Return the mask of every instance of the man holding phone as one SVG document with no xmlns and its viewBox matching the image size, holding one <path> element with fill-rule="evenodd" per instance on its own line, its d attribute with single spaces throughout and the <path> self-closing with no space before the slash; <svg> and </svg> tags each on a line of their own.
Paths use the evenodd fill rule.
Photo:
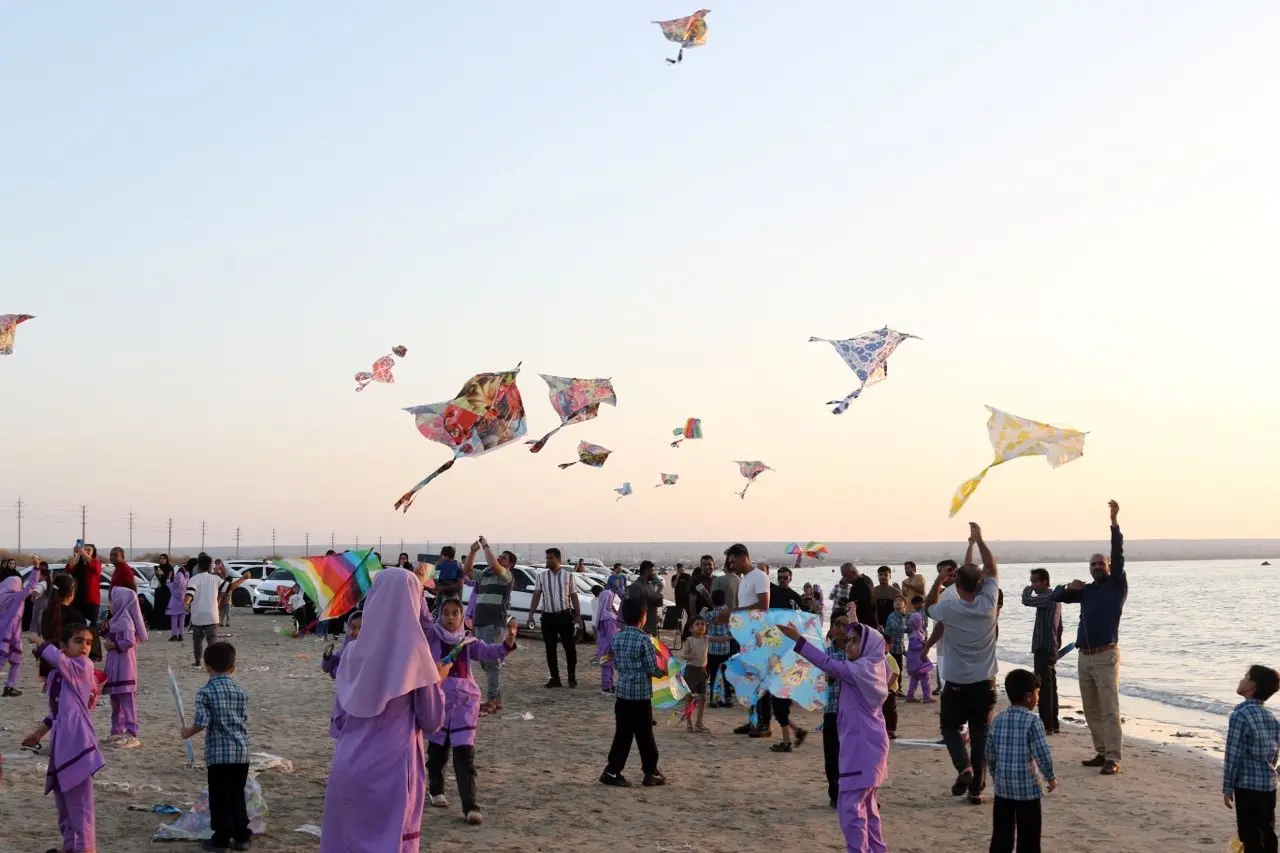
<svg viewBox="0 0 1280 853">
<path fill-rule="evenodd" d="M 516 557 L 511 551 L 504 551 L 495 557 L 485 537 L 481 536 L 472 545 L 464 566 L 464 574 L 473 577 L 474 584 L 466 615 L 472 620 L 475 636 L 483 642 L 496 643 L 501 641 L 510 619 L 510 599 L 513 583 L 512 570 L 516 564 Z M 502 709 L 501 677 L 502 660 L 485 660 L 480 663 L 486 675 L 487 687 L 486 701 L 481 706 L 482 712 L 493 713 Z M 477 572 L 474 568 L 477 553 L 483 550 L 487 564 Z"/>
</svg>

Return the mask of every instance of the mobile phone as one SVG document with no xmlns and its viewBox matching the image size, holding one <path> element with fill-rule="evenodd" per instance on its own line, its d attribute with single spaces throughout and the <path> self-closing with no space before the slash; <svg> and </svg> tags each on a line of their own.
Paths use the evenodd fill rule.
<svg viewBox="0 0 1280 853">
<path fill-rule="evenodd" d="M 75 542 L 74 548 L 78 550 L 83 548 L 84 544 L 84 540 L 82 538 L 78 538 Z"/>
</svg>

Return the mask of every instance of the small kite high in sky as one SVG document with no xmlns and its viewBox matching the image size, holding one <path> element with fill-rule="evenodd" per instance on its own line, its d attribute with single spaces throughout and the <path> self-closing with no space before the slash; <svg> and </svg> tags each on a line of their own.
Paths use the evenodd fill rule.
<svg viewBox="0 0 1280 853">
<path fill-rule="evenodd" d="M 802 558 L 823 560 L 829 552 L 828 548 L 823 543 L 817 542 L 810 542 L 804 545 L 797 543 L 792 543 L 787 546 L 786 553 L 796 557 L 796 566 L 799 566 Z"/>
<path fill-rule="evenodd" d="M 17 326 L 27 320 L 34 319 L 34 315 L 20 314 L 5 314 L 0 316 L 0 355 L 12 355 Z"/>
<path fill-rule="evenodd" d="M 661 482 L 654 487 L 656 488 L 664 486 L 669 486 L 677 484 L 680 475 L 675 474 L 661 473 L 660 476 Z"/>
<path fill-rule="evenodd" d="M 891 329 L 886 327 L 848 339 L 839 340 L 811 337 L 808 342 L 829 342 L 861 382 L 857 388 L 841 400 L 828 401 L 828 405 L 834 405 L 833 414 L 841 414 L 846 411 L 853 400 L 857 399 L 865 388 L 884 380 L 887 376 L 887 360 L 903 340 L 918 337 Z"/>
<path fill-rule="evenodd" d="M 536 441 L 528 441 L 534 454 L 539 452 L 553 435 L 566 426 L 593 419 L 598 416 L 600 404 L 606 404 L 617 407 L 617 397 L 609 378 L 572 378 L 539 374 L 548 384 L 550 401 L 561 420 L 561 424 Z"/>
<path fill-rule="evenodd" d="M 772 469 L 759 460 L 754 461 L 735 461 L 740 470 L 740 474 L 748 480 L 747 484 L 741 492 L 737 492 L 740 498 L 745 499 L 746 491 L 759 475 L 765 471 L 772 471 Z"/>
<path fill-rule="evenodd" d="M 612 451 L 585 441 L 580 441 L 577 448 L 578 458 L 577 462 L 562 463 L 557 466 L 562 470 L 580 463 L 593 468 L 602 468 Z"/>
<path fill-rule="evenodd" d="M 442 473 L 450 469 L 458 458 L 480 456 L 522 438 L 528 431 L 522 399 L 516 383 L 519 371 L 518 367 L 507 371 L 477 374 L 469 379 L 454 399 L 405 409 L 415 416 L 417 428 L 425 438 L 451 447 L 453 457 L 421 481 L 396 501 L 395 508 L 407 512 L 417 492 Z"/>
<path fill-rule="evenodd" d="M 371 382 L 393 384 L 395 380 L 392 372 L 396 360 L 390 355 L 383 355 L 374 362 L 370 371 L 357 372 L 354 377 L 357 384 L 356 391 L 362 391 Z M 407 348 L 402 345 L 397 345 L 390 350 L 396 357 L 403 358 L 407 355 Z"/>
<path fill-rule="evenodd" d="M 671 443 L 671 447 L 676 448 L 685 440 L 696 439 L 701 439 L 703 436 L 701 420 L 697 418 L 689 418 L 683 427 L 676 428 L 672 434 L 679 437 Z"/>
<path fill-rule="evenodd" d="M 624 497 L 631 495 L 633 492 L 632 486 L 630 482 L 626 482 L 613 490 L 619 495 L 616 501 L 620 501 Z"/>
<path fill-rule="evenodd" d="M 1070 429 L 1064 429 L 1012 415 L 988 406 L 991 415 L 987 424 L 989 435 L 995 454 L 995 460 L 977 475 L 961 484 L 952 499 L 950 515 L 954 516 L 964 505 L 992 467 L 1020 457 L 1042 455 L 1054 469 L 1083 456 L 1086 433 Z"/>
<path fill-rule="evenodd" d="M 675 64 L 682 62 L 684 49 L 702 46 L 706 44 L 707 38 L 707 25 L 704 18 L 711 11 L 707 9 L 702 9 L 688 16 L 671 20 L 651 22 L 659 25 L 665 38 L 669 41 L 679 43 L 681 47 L 675 59 L 667 58 L 666 63 Z"/>
</svg>

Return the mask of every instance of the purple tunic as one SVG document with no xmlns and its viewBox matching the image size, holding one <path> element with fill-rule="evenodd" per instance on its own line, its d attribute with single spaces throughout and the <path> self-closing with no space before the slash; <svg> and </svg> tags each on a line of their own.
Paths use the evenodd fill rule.
<svg viewBox="0 0 1280 853">
<path fill-rule="evenodd" d="M 838 762 L 840 791 L 875 788 L 881 785 L 887 776 L 889 743 L 881 706 L 888 696 L 888 667 L 884 660 L 884 641 L 879 633 L 873 630 L 864 632 L 862 654 L 856 661 L 834 661 L 818 648 L 801 638 L 795 646 L 798 653 L 830 677 L 841 682 L 837 719 L 840 745 Z"/>
<path fill-rule="evenodd" d="M 343 644 L 326 660 L 322 659 L 322 671 L 329 674 L 331 678 L 336 680 L 342 654 L 348 640 L 344 639 Z M 330 717 L 329 736 L 334 739 L 338 739 L 341 730 L 340 723 L 341 707 L 335 695 Z"/>
<path fill-rule="evenodd" d="M 87 657 L 69 658 L 53 645 L 45 642 L 37 650 L 37 656 L 54 668 L 48 678 L 48 690 L 50 714 L 44 723 L 50 727 L 50 752 L 45 793 L 67 791 L 87 781 L 105 764 L 99 750 L 90 712 L 97 705 L 98 689 L 92 664 Z"/>
<path fill-rule="evenodd" d="M 39 574 L 34 568 L 30 574 L 28 585 L 23 586 L 17 577 L 10 577 L 0 584 L 0 661 L 7 660 L 11 663 L 18 664 L 22 661 L 22 639 L 21 626 L 24 604 Z"/>
<path fill-rule="evenodd" d="M 908 638 L 907 673 L 918 678 L 926 676 L 933 670 L 933 664 L 927 657 L 922 654 L 924 644 L 926 640 L 923 615 L 915 612 L 908 620 Z"/>
<path fill-rule="evenodd" d="M 108 695 L 135 694 L 137 690 L 137 671 L 136 644 L 148 640 L 138 607 L 136 595 L 126 588 L 115 588 L 111 593 L 112 614 L 108 622 L 105 634 L 117 647 L 107 651 L 105 665 L 106 682 L 105 691 Z"/>
<path fill-rule="evenodd" d="M 319 853 L 417 853 L 420 849 L 421 822 L 426 789 L 425 755 L 422 734 L 438 731 L 445 719 L 445 695 L 437 683 L 390 700 L 377 717 L 349 717 L 335 698 L 335 725 L 339 733 L 332 760 L 325 798 L 323 827 Z"/>
<path fill-rule="evenodd" d="M 446 715 L 441 730 L 427 734 L 432 743 L 442 745 L 447 742 L 452 746 L 473 746 L 481 701 L 481 692 L 471 673 L 470 661 L 503 660 L 510 650 L 503 643 L 485 643 L 477 640 L 463 647 L 454 660 L 450 673 L 441 683 L 445 695 Z M 428 635 L 433 657 L 438 661 L 443 660 L 457 642 L 448 638 L 438 623 Z"/>
<path fill-rule="evenodd" d="M 170 616 L 179 616 L 185 614 L 185 596 L 187 588 L 187 577 L 184 571 L 175 571 L 172 578 L 167 584 L 170 594 L 170 599 L 165 612 Z"/>
</svg>

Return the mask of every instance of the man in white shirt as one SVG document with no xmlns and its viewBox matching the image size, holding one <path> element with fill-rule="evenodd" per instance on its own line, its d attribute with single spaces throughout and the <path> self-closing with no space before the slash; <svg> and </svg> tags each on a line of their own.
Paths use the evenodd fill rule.
<svg viewBox="0 0 1280 853">
<path fill-rule="evenodd" d="M 199 668 L 204 666 L 202 658 L 203 646 L 205 642 L 212 644 L 217 641 L 216 630 L 220 615 L 218 599 L 223 583 L 223 579 L 211 571 L 213 562 L 209 555 L 202 553 L 197 558 L 197 574 L 188 582 L 184 604 L 191 617 L 191 628 L 195 661 L 192 667 Z"/>
<path fill-rule="evenodd" d="M 563 646 L 568 672 L 568 687 L 576 688 L 576 637 L 579 626 L 584 628 L 576 586 L 572 574 L 562 568 L 560 549 L 550 547 L 546 552 L 547 570 L 540 575 L 531 601 L 527 627 L 532 629 L 535 615 L 542 605 L 541 626 L 550 678 L 544 687 L 561 688 L 556 645 L 557 638 Z"/>
<path fill-rule="evenodd" d="M 718 622 L 728 622 L 731 612 L 750 610 L 764 610 L 769 608 L 770 585 L 768 575 L 752 563 L 748 550 L 745 545 L 738 543 L 725 550 L 726 570 L 740 576 L 737 597 L 737 606 L 730 611 L 726 611 L 716 618 Z M 751 726 L 750 717 L 747 723 L 734 729 L 735 734 L 746 734 L 754 738 L 766 738 L 771 736 L 772 709 L 769 694 L 762 694 L 757 701 L 755 726 Z"/>
</svg>

